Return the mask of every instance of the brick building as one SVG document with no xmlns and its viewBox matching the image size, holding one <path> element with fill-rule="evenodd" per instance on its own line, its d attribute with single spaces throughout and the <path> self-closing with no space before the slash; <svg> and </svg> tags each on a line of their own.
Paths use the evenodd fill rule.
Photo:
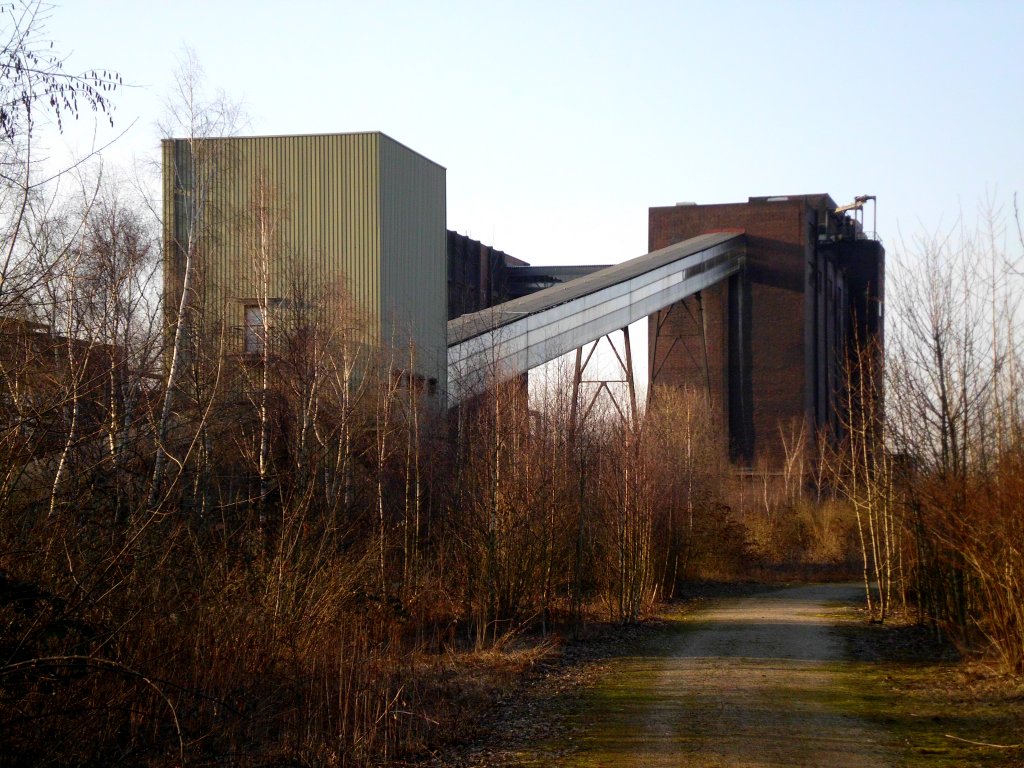
<svg viewBox="0 0 1024 768">
<path fill-rule="evenodd" d="M 447 262 L 448 320 L 494 306 L 512 298 L 509 274 L 512 268 L 526 265 L 526 263 L 490 246 L 448 229 L 447 234 Z"/>
<path fill-rule="evenodd" d="M 713 406 L 726 417 L 733 459 L 748 465 L 762 459 L 772 463 L 782 456 L 781 433 L 803 424 L 814 430 L 829 429 L 834 436 L 842 433 L 841 393 L 847 352 L 864 343 L 883 339 L 884 250 L 872 233 L 864 233 L 861 222 L 844 213 L 827 194 L 752 198 L 745 203 L 704 205 L 687 204 L 649 209 L 649 247 L 652 251 L 707 232 L 734 230 L 747 233 L 747 270 L 650 317 L 649 374 L 652 385 L 686 386 L 706 391 Z"/>
</svg>

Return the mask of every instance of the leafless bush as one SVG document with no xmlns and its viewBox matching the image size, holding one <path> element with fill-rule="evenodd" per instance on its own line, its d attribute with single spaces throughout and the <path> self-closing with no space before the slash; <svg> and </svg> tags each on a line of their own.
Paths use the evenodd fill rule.
<svg viewBox="0 0 1024 768">
<path fill-rule="evenodd" d="M 719 577 L 747 555 L 746 546 L 725 503 L 728 467 L 719 416 L 710 410 L 702 393 L 696 391 L 658 388 L 653 394 L 644 425 L 643 452 L 651 471 L 650 490 L 655 501 L 655 548 L 660 594 L 671 599 L 682 582 L 695 579 Z"/>
<path fill-rule="evenodd" d="M 1007 669 L 1020 671 L 1024 666 L 1020 616 L 1022 559 L 1020 548 L 1021 521 L 1017 475 L 1019 438 L 1021 430 L 1019 322 L 1020 260 L 1024 255 L 1013 256 L 1005 218 L 990 208 L 975 233 L 967 230 L 917 243 L 905 256 L 915 267 L 901 274 L 896 295 L 891 351 L 887 363 L 887 410 L 892 437 L 892 469 L 904 508 L 907 530 L 912 539 L 912 568 L 905 587 L 913 592 L 923 617 L 934 621 L 966 648 L 980 647 L 996 654 Z"/>
</svg>

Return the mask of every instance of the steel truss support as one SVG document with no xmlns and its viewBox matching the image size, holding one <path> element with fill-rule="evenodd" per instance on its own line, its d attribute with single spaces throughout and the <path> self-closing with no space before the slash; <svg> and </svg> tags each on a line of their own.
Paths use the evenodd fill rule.
<svg viewBox="0 0 1024 768">
<path fill-rule="evenodd" d="M 695 365 L 699 365 L 703 371 L 703 381 L 706 403 L 711 404 L 712 390 L 707 335 L 707 322 L 702 291 L 697 291 L 690 297 L 685 298 L 663 310 L 659 310 L 656 316 L 655 331 L 651 341 L 653 348 L 653 367 L 650 384 L 647 395 L 649 403 L 654 391 L 654 383 L 677 345 L 681 342 Z M 674 335 L 667 350 L 660 354 L 659 344 L 662 340 L 662 330 L 676 307 L 682 307 L 699 333 L 702 359 L 697 360 L 692 349 L 687 348 L 680 333 Z M 695 316 L 688 299 L 693 298 L 696 304 L 697 313 Z"/>
<path fill-rule="evenodd" d="M 629 329 L 628 326 L 621 329 L 624 340 L 624 350 L 621 355 L 610 334 L 600 337 L 589 344 L 589 349 L 584 358 L 584 347 L 577 347 L 576 352 L 570 419 L 571 427 L 575 433 L 580 423 L 586 420 L 602 392 L 606 392 L 619 417 L 626 423 L 635 427 L 639 422 Z M 617 379 L 600 378 L 584 379 L 584 375 L 602 339 L 606 339 L 625 378 Z M 628 401 L 628 414 L 623 408 L 609 385 L 614 383 L 626 385 Z M 583 384 L 597 384 L 581 411 L 582 388 Z"/>
</svg>

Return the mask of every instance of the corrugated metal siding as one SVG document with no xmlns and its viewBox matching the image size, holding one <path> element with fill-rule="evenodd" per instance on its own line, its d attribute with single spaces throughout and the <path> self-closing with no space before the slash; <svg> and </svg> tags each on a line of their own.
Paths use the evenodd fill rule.
<svg viewBox="0 0 1024 768">
<path fill-rule="evenodd" d="M 187 143 L 166 139 L 162 142 L 163 180 L 163 233 L 165 248 L 164 267 L 165 303 L 169 320 L 179 307 L 184 261 L 184 245 L 188 223 L 188 208 L 181 189 L 191 187 L 191 177 L 187 174 L 189 153 Z"/>
<path fill-rule="evenodd" d="M 164 189 L 165 243 L 186 242 L 191 201 L 207 201 L 201 218 L 205 224 L 199 243 L 207 308 L 229 332 L 242 326 L 245 300 L 262 297 L 257 208 L 262 196 L 273 236 L 267 251 L 269 297 L 309 302 L 342 283 L 369 323 L 372 336 L 404 346 L 410 330 L 415 328 L 423 375 L 436 378 L 443 389 L 446 366 L 447 275 L 445 249 L 445 169 L 379 133 L 347 134 L 206 139 L 192 144 L 183 139 L 164 142 Z M 181 281 L 180 260 L 169 247 L 166 271 L 169 298 Z M 191 162 L 192 146 L 200 160 Z M 296 290 L 297 278 L 307 289 Z M 229 341 L 241 342 L 237 331 Z"/>
<path fill-rule="evenodd" d="M 269 295 L 278 298 L 307 301 L 320 297 L 327 290 L 343 282 L 357 305 L 367 316 L 374 334 L 379 330 L 380 301 L 379 134 L 357 134 L 206 139 L 201 144 L 208 162 L 218 166 L 210 181 L 201 251 L 211 311 L 218 307 L 228 328 L 242 324 L 244 299 L 262 296 L 258 205 L 262 197 L 272 236 L 268 241 Z M 171 197 L 165 172 L 165 216 L 183 240 L 188 217 L 167 209 L 168 199 L 180 205 L 183 199 L 181 192 Z M 188 158 L 189 143 L 176 139 L 171 150 L 165 143 L 165 170 L 172 155 Z"/>
<path fill-rule="evenodd" d="M 161 148 L 162 159 L 163 231 L 164 254 L 163 263 L 163 271 L 165 314 L 165 322 L 170 319 L 172 308 L 177 306 L 181 283 L 180 266 L 180 253 L 175 241 L 176 235 L 176 212 L 179 208 L 175 200 L 175 154 L 176 142 L 172 140 L 163 140 Z"/>
<path fill-rule="evenodd" d="M 407 347 L 411 333 L 418 357 L 417 368 L 422 375 L 437 380 L 442 392 L 445 388 L 446 361 L 447 283 L 445 169 L 385 136 L 381 136 L 381 177 L 382 315 L 385 338 L 393 339 L 399 350 Z"/>
</svg>

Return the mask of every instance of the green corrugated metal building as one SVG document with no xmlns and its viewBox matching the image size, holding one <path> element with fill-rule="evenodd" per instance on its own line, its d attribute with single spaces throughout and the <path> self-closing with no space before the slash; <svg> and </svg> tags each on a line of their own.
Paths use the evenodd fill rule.
<svg viewBox="0 0 1024 768">
<path fill-rule="evenodd" d="M 165 288 L 169 311 L 174 312 L 181 294 L 182 266 L 193 221 L 200 225 L 192 239 L 200 268 L 197 285 L 206 309 L 231 334 L 225 337 L 229 344 L 244 346 L 247 309 L 268 302 L 306 301 L 343 285 L 368 319 L 369 333 L 406 356 L 410 339 L 417 351 L 416 374 L 437 382 L 437 392 L 445 392 L 447 298 L 445 169 L 380 132 L 364 133 L 164 140 L 163 144 L 165 241 Z"/>
</svg>

